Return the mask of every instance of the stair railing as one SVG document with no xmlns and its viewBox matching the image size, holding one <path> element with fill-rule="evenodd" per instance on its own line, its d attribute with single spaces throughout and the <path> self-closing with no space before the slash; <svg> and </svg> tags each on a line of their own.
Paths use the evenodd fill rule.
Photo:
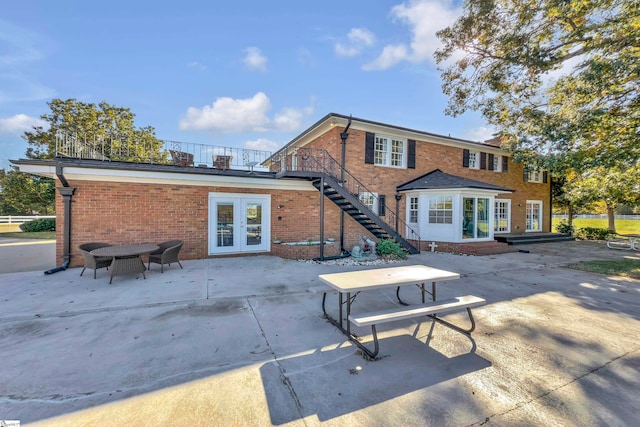
<svg viewBox="0 0 640 427">
<path fill-rule="evenodd" d="M 276 154 L 272 159 L 272 172 L 298 171 L 303 172 L 318 172 L 323 173 L 333 178 L 344 188 L 361 201 L 363 205 L 368 211 L 382 219 L 406 239 L 418 241 L 418 249 L 421 239 L 418 233 L 397 215 L 386 203 L 382 204 L 379 197 L 371 191 L 346 169 L 324 149 L 310 148 L 288 149 Z M 384 218 L 373 211 L 363 200 L 363 196 L 373 201 L 372 206 L 379 206 L 384 205 Z M 398 229 L 405 229 L 404 233 L 399 232 Z"/>
</svg>

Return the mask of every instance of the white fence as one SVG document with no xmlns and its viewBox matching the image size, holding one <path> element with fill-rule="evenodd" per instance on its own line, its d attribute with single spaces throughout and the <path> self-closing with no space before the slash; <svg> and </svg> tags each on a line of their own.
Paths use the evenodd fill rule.
<svg viewBox="0 0 640 427">
<path fill-rule="evenodd" d="M 0 224 L 20 224 L 31 221 L 36 219 L 47 218 L 56 218 L 55 214 L 54 216 L 0 216 Z"/>
<path fill-rule="evenodd" d="M 582 214 L 578 215 L 573 216 L 574 219 L 578 218 L 583 219 L 583 218 L 592 219 L 596 218 L 597 219 L 601 218 L 604 219 L 608 218 L 607 214 Z M 640 220 L 640 215 L 625 215 L 627 214 L 617 215 L 616 213 L 615 218 L 616 220 L 620 219 L 625 220 Z M 554 214 L 552 218 L 559 218 L 561 219 L 568 218 L 568 215 L 564 214 Z"/>
</svg>

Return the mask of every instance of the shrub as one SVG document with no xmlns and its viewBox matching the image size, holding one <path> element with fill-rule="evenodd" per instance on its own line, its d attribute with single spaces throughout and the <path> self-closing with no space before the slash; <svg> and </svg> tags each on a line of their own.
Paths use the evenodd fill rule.
<svg viewBox="0 0 640 427">
<path fill-rule="evenodd" d="M 573 235 L 575 231 L 575 227 L 572 225 L 570 225 L 568 221 L 563 219 L 556 226 L 556 231 L 560 233 Z"/>
<path fill-rule="evenodd" d="M 400 259 L 406 259 L 407 255 L 397 242 L 389 239 L 382 239 L 377 243 L 376 247 L 376 251 L 377 255 L 385 257 Z"/>
<path fill-rule="evenodd" d="M 575 232 L 575 237 L 582 240 L 605 240 L 611 235 L 615 234 L 610 230 L 605 228 L 589 227 L 585 227 L 583 228 L 578 228 Z"/>
<path fill-rule="evenodd" d="M 54 231 L 56 230 L 55 218 L 40 218 L 24 223 L 20 225 L 20 229 L 24 232 Z"/>
</svg>

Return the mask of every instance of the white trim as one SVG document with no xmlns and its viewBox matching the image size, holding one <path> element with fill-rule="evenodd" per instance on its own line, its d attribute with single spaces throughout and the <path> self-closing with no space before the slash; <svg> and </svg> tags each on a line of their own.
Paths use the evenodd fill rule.
<svg viewBox="0 0 640 427">
<path fill-rule="evenodd" d="M 208 214 L 209 218 L 208 223 L 208 255 L 248 253 L 261 253 L 270 251 L 271 209 L 271 195 L 265 194 L 227 193 L 210 192 L 208 196 Z M 232 246 L 219 246 L 216 244 L 218 236 L 217 233 L 218 219 L 214 212 L 214 205 L 216 201 L 227 202 L 233 205 L 234 218 L 233 235 L 233 241 L 239 243 Z M 243 231 L 247 226 L 244 222 L 244 213 L 240 211 L 248 204 L 255 202 L 262 203 L 263 207 L 262 211 L 261 234 L 261 244 L 249 246 L 243 243 Z"/>
<path fill-rule="evenodd" d="M 511 205 L 512 201 L 509 199 L 502 199 L 494 198 L 494 234 L 510 233 L 511 227 Z M 501 231 L 495 230 L 496 223 L 495 222 L 497 212 L 496 205 L 499 203 L 506 203 L 506 209 L 505 209 L 507 217 L 507 230 Z"/>
<path fill-rule="evenodd" d="M 349 129 L 378 134 L 391 135 L 408 140 L 410 139 L 418 141 L 471 150 L 497 154 L 503 156 L 510 157 L 507 152 L 499 148 L 477 142 L 469 141 L 460 141 L 441 136 L 421 132 L 417 130 L 411 130 L 389 125 L 362 122 L 352 117 L 352 123 Z M 294 146 L 301 147 L 334 128 L 344 129 L 347 125 L 349 119 L 344 117 L 330 116 L 323 121 L 319 123 L 314 127 L 310 128 L 284 146 L 281 150 Z"/>
<path fill-rule="evenodd" d="M 227 188 L 246 188 L 272 190 L 293 190 L 318 192 L 310 182 L 302 180 L 280 179 L 263 179 L 251 177 L 243 177 L 223 175 L 215 175 L 172 172 L 159 172 L 132 170 L 112 169 L 83 168 L 64 166 L 63 171 L 64 176 L 69 180 L 139 183 L 193 186 L 211 186 Z M 29 173 L 56 178 L 55 166 L 19 165 L 19 171 Z"/>
<path fill-rule="evenodd" d="M 543 212 L 543 201 L 539 200 L 527 200 L 525 206 L 525 232 L 541 232 L 543 229 L 543 220 L 544 216 Z M 526 216 L 529 209 L 529 204 L 535 204 L 539 205 L 538 213 L 539 219 L 538 224 L 539 222 L 539 227 L 536 229 L 527 229 L 527 221 Z"/>
</svg>

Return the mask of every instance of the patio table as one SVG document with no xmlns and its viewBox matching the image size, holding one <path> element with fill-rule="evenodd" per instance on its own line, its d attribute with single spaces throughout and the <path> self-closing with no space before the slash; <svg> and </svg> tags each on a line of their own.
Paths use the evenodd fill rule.
<svg viewBox="0 0 640 427">
<path fill-rule="evenodd" d="M 132 245 L 118 245 L 100 248 L 91 251 L 92 255 L 113 258 L 110 268 L 110 279 L 109 284 L 112 283 L 113 276 L 142 273 L 145 280 L 146 278 L 144 272 L 146 268 L 142 260 L 141 255 L 150 253 L 160 248 L 159 246 L 151 244 L 136 244 Z"/>
</svg>

